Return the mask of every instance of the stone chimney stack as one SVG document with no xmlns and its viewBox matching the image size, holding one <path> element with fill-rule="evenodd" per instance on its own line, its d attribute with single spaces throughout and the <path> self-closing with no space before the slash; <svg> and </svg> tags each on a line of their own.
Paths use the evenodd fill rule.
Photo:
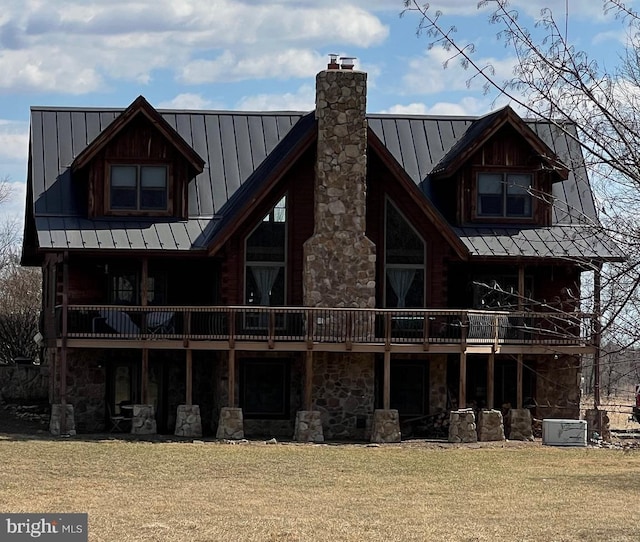
<svg viewBox="0 0 640 542">
<path fill-rule="evenodd" d="M 353 69 L 353 58 L 342 57 L 337 64 L 337 55 L 331 55 L 331 61 L 326 69 L 316 75 L 316 117 L 318 125 L 317 156 L 315 169 L 314 208 L 315 227 L 314 235 L 306 241 L 304 248 L 305 266 L 304 296 L 306 305 L 313 307 L 350 307 L 375 308 L 375 246 L 366 236 L 366 166 L 367 134 L 366 107 L 366 73 Z"/>
</svg>

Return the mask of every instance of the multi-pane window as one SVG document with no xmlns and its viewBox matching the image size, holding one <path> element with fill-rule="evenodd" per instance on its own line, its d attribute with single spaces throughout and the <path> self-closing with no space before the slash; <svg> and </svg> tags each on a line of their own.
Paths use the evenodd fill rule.
<svg viewBox="0 0 640 542">
<path fill-rule="evenodd" d="M 385 306 L 391 308 L 424 307 L 425 246 L 424 241 L 390 201 L 386 201 L 385 240 Z"/>
<path fill-rule="evenodd" d="M 270 419 L 287 419 L 290 415 L 289 409 L 290 399 L 290 364 L 288 359 L 271 359 L 267 360 L 253 359 L 247 359 L 240 362 L 240 403 L 243 410 L 243 415 L 247 418 Z"/>
<path fill-rule="evenodd" d="M 136 305 L 140 304 L 140 290 L 141 278 L 138 272 L 116 271 L 109 275 L 109 299 L 111 304 L 122 305 Z M 162 273 L 150 273 L 147 279 L 147 302 L 151 305 L 161 305 L 166 304 L 166 276 Z"/>
<path fill-rule="evenodd" d="M 478 178 L 478 187 L 477 216 L 482 217 L 517 217 L 526 218 L 532 216 L 532 199 L 530 191 L 533 177 L 529 174 L 501 173 L 479 173 Z"/>
<path fill-rule="evenodd" d="M 285 272 L 286 250 L 286 195 L 270 211 L 248 237 L 246 241 L 246 248 L 245 299 L 247 304 L 269 306 L 285 304 Z"/>
<path fill-rule="evenodd" d="M 115 210 L 167 210 L 167 166 L 127 165 L 111 165 L 110 170 L 110 209 Z"/>
</svg>

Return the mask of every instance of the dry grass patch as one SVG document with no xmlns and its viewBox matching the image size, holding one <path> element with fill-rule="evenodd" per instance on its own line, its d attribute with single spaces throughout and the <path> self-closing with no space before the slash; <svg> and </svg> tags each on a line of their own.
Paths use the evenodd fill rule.
<svg viewBox="0 0 640 542">
<path fill-rule="evenodd" d="M 475 447 L 443 448 L 407 444 L 374 448 L 361 446 L 267 445 L 260 443 L 241 445 L 107 441 L 3 440 L 0 445 L 4 468 L 0 488 L 0 509 L 7 512 L 88 512 L 91 541 L 208 541 L 231 540 L 278 541 L 334 540 L 339 541 L 392 541 L 431 540 L 446 541 L 541 540 L 564 541 L 638 540 L 640 453 L 615 450 L 549 448 L 534 444 L 511 447 Z"/>
</svg>

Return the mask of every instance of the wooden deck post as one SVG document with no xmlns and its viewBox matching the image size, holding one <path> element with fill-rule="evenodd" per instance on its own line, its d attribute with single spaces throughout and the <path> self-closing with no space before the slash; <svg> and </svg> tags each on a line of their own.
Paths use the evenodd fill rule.
<svg viewBox="0 0 640 542">
<path fill-rule="evenodd" d="M 594 301 L 593 344 L 595 348 L 594 355 L 594 407 L 597 411 L 600 405 L 601 401 L 600 363 L 601 359 L 601 338 L 602 334 L 601 313 L 601 277 L 602 265 L 601 263 L 596 266 L 594 273 Z"/>
<path fill-rule="evenodd" d="M 495 393 L 494 389 L 495 379 L 495 354 L 491 353 L 488 358 L 487 371 L 487 406 L 490 410 L 494 408 L 494 397 Z"/>
<path fill-rule="evenodd" d="M 191 406 L 193 402 L 192 388 L 193 386 L 193 378 L 192 355 L 192 350 L 187 348 L 186 353 L 186 405 Z"/>
<path fill-rule="evenodd" d="M 233 408 L 236 407 L 235 392 L 235 349 L 231 348 L 228 352 L 228 405 Z"/>
<path fill-rule="evenodd" d="M 304 398 L 304 410 L 308 411 L 312 411 L 312 396 L 313 374 L 313 350 L 307 350 L 305 356 L 305 375 Z"/>
<path fill-rule="evenodd" d="M 141 404 L 146 405 L 148 404 L 148 377 L 149 367 L 148 369 L 149 361 L 149 352 L 147 348 L 142 349 L 141 373 L 140 392 L 140 396 Z"/>
<path fill-rule="evenodd" d="M 523 355 L 518 353 L 517 358 L 517 408 L 522 410 L 523 406 Z"/>
<path fill-rule="evenodd" d="M 66 250 L 63 255 L 63 280 L 62 303 L 61 341 L 60 360 L 60 401 L 61 407 L 60 434 L 66 434 L 68 425 L 66 412 L 67 396 L 67 346 L 68 330 L 69 278 L 68 253 Z"/>
<path fill-rule="evenodd" d="M 460 362 L 459 391 L 458 409 L 466 408 L 466 378 L 467 356 L 466 352 L 462 351 L 460 354 Z"/>
<path fill-rule="evenodd" d="M 388 410 L 390 409 L 390 369 L 391 353 L 389 349 L 385 349 L 384 354 L 383 396 L 383 409 Z"/>
</svg>

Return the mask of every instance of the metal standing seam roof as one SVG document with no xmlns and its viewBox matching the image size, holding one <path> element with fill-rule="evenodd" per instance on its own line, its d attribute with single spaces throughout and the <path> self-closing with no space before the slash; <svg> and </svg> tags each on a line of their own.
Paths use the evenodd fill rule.
<svg viewBox="0 0 640 542">
<path fill-rule="evenodd" d="M 125 109 L 35 108 L 31 109 L 31 168 L 28 176 L 33 189 L 35 223 L 40 248 L 49 249 L 103 249 L 204 250 L 220 228 L 221 223 L 241 205 L 244 193 L 253 189 L 254 180 L 245 187 L 245 183 L 279 156 L 286 156 L 286 149 L 273 153 L 289 133 L 294 135 L 301 130 L 292 130 L 309 112 L 250 112 L 158 110 L 161 115 L 205 161 L 205 168 L 189 185 L 189 219 L 185 221 L 155 219 L 149 220 L 113 218 L 86 219 L 86 202 L 79 201 L 68 170 L 75 157 Z M 525 121 L 571 170 L 568 180 L 554 184 L 553 228 L 500 231 L 489 228 L 455 228 L 472 255 L 485 256 L 562 256 L 566 254 L 589 253 L 594 257 L 613 257 L 614 253 L 603 233 L 601 242 L 582 242 L 586 231 L 595 232 L 584 223 L 597 224 L 596 212 L 579 146 L 558 129 L 546 123 Z M 371 114 L 367 116 L 370 127 L 413 181 L 419 186 L 429 183 L 429 174 L 478 119 L 474 117 L 408 116 Z"/>
</svg>

